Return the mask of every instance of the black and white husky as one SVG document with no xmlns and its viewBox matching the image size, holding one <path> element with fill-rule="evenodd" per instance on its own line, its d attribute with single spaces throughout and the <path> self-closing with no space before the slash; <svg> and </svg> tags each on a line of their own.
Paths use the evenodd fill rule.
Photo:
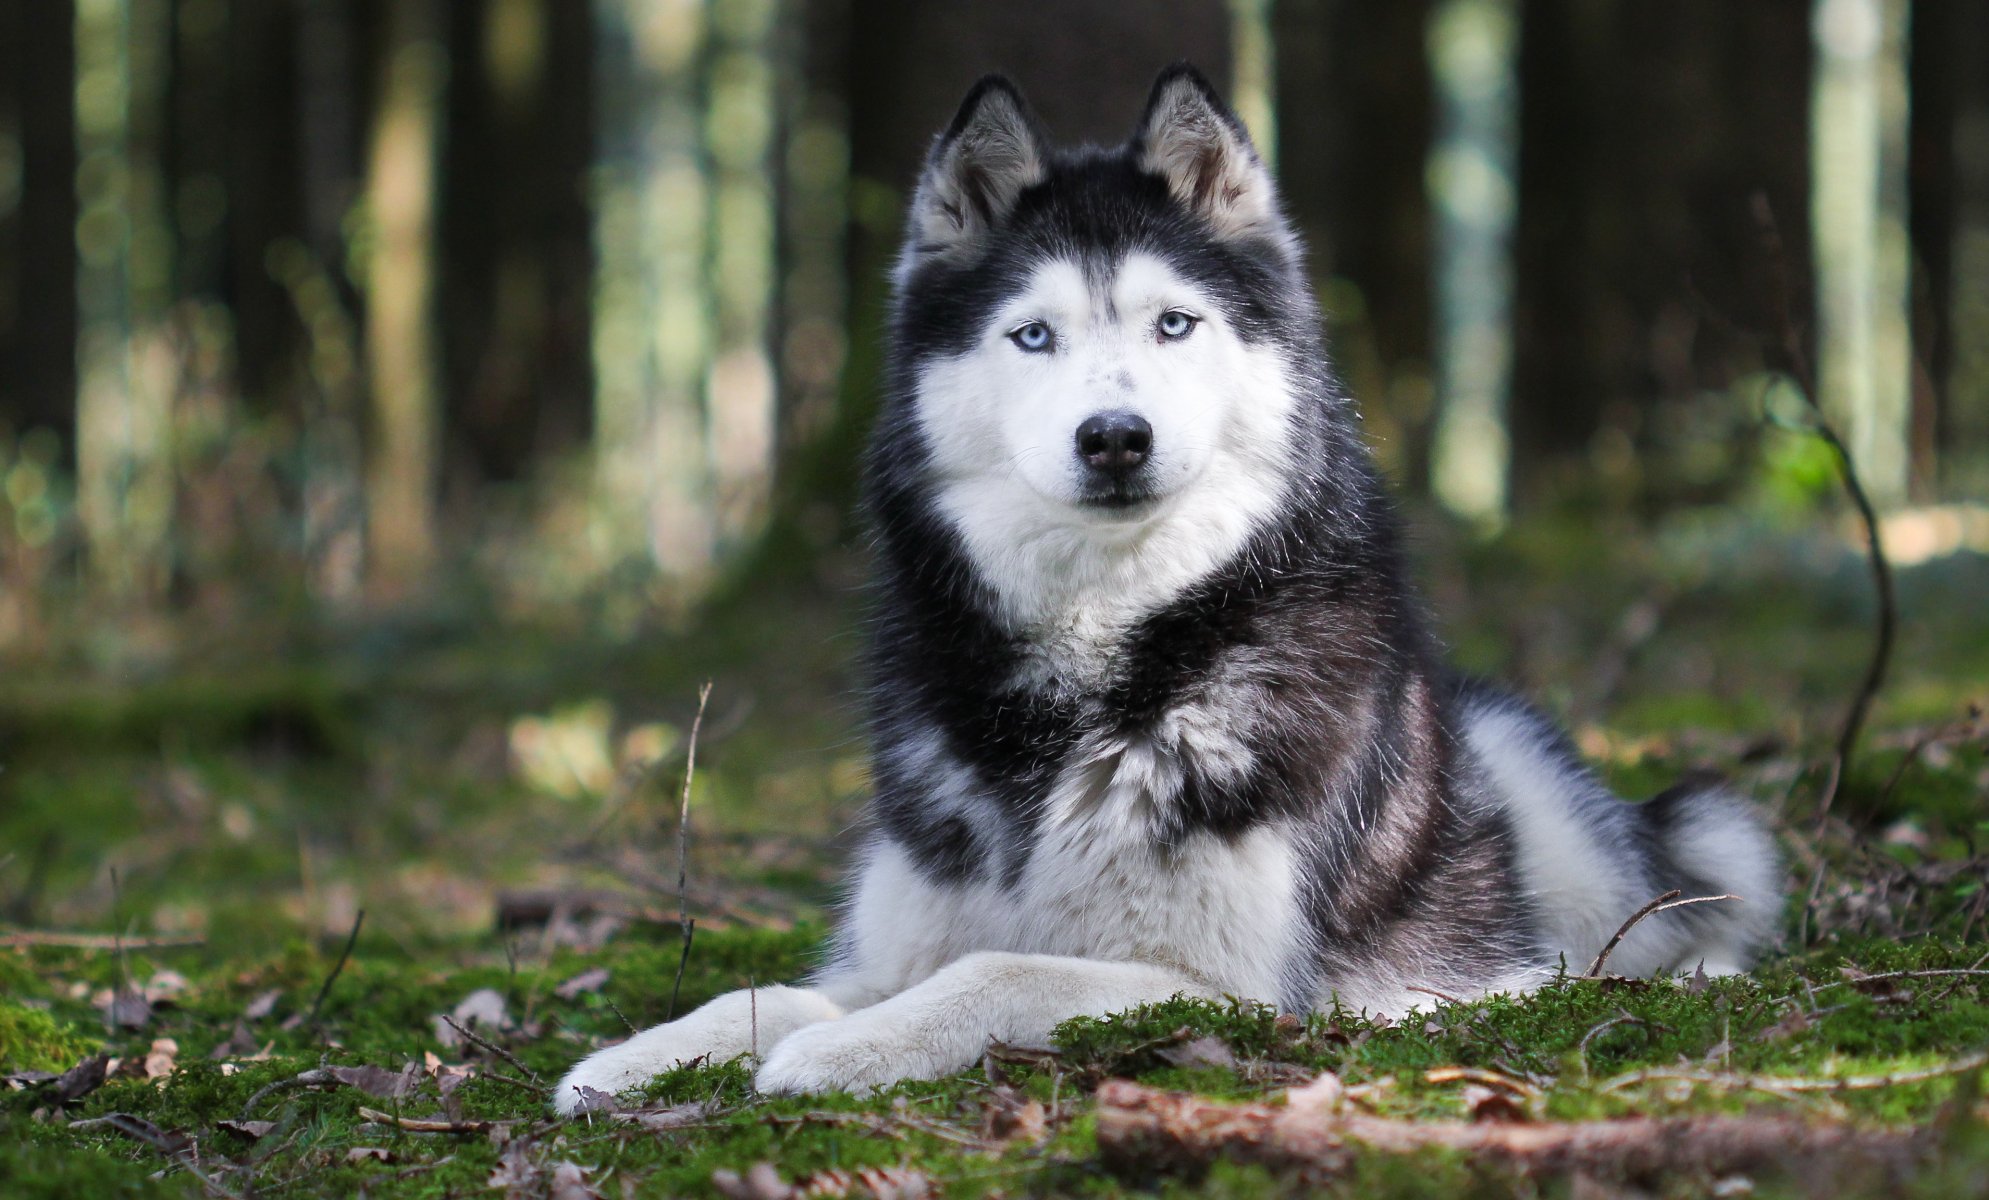
<svg viewBox="0 0 1989 1200">
<path fill-rule="evenodd" d="M 1116 149 L 1055 150 L 1006 79 L 982 80 L 929 154 L 898 269 L 887 390 L 867 465 L 881 599 L 873 646 L 874 825 L 827 965 L 806 985 L 733 993 L 585 1059 L 565 1078 L 556 1104 L 571 1112 L 587 1088 L 614 1093 L 684 1061 L 755 1053 L 763 1092 L 859 1089 L 949 1073 L 975 1062 L 991 1039 L 1042 1043 L 1058 1022 L 1185 994 L 1397 1014 L 1428 998 L 1521 990 L 1587 965 L 1629 914 L 1663 890 L 1745 898 L 1670 911 L 1637 924 L 1608 961 L 1616 973 L 1743 970 L 1778 918 L 1778 869 L 1770 836 L 1734 797 L 1688 786 L 1635 806 L 1613 797 L 1548 722 L 1519 700 L 1457 680 L 1439 665 L 1404 575 L 1396 526 L 1346 398 L 1329 372 L 1298 244 L 1245 130 L 1197 72 L 1183 65 L 1161 74 L 1131 141 Z"/>
</svg>

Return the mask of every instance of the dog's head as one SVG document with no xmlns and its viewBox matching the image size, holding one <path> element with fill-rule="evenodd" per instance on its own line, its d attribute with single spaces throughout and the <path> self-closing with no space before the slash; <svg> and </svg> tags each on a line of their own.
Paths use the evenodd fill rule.
<svg viewBox="0 0 1989 1200">
<path fill-rule="evenodd" d="M 916 459 L 925 488 L 992 577 L 1010 575 L 990 560 L 1051 546 L 1081 572 L 1085 553 L 1141 548 L 1205 567 L 1236 551 L 1251 527 L 1275 507 L 1295 473 L 1300 407 L 1322 392 L 1316 314 L 1272 179 L 1240 122 L 1193 67 L 1177 66 L 1161 74 L 1131 138 L 1116 149 L 1053 149 L 1016 87 L 998 76 L 979 82 L 933 147 L 916 191 L 897 274 L 895 407 L 880 426 L 877 453 L 884 460 Z M 915 440 L 917 454 L 901 454 L 893 439 Z"/>
</svg>

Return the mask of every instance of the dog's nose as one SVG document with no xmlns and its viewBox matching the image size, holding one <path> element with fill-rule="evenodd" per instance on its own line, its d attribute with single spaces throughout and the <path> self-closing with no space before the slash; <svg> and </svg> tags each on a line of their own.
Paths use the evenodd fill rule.
<svg viewBox="0 0 1989 1200">
<path fill-rule="evenodd" d="M 1153 432 L 1150 423 L 1134 413 L 1118 411 L 1096 414 L 1081 423 L 1076 432 L 1076 450 L 1080 458 L 1093 469 L 1118 474 L 1126 473 L 1140 466 L 1152 451 Z"/>
</svg>

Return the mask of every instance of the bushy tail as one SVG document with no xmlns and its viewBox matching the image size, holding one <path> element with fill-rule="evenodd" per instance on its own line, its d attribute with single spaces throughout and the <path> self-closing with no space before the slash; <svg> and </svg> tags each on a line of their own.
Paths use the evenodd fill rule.
<svg viewBox="0 0 1989 1200">
<path fill-rule="evenodd" d="M 1648 851 L 1651 879 L 1661 890 L 1679 889 L 1685 897 L 1732 895 L 1740 899 L 1682 907 L 1664 914 L 1687 939 L 1683 954 L 1672 965 L 1675 970 L 1690 971 L 1702 965 L 1707 975 L 1744 971 L 1775 937 L 1783 906 L 1782 866 L 1774 838 L 1751 804 L 1716 780 L 1700 779 L 1684 781 L 1636 808 Z"/>
</svg>

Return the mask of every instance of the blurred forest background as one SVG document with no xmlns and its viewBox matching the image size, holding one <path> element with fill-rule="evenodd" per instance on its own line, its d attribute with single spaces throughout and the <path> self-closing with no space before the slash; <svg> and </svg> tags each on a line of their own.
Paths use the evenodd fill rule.
<svg viewBox="0 0 1989 1200">
<path fill-rule="evenodd" d="M 490 873 L 535 880 L 555 831 L 588 830 L 552 856 L 656 880 L 617 831 L 676 815 L 656 767 L 679 759 L 699 679 L 716 677 L 699 804 L 769 878 L 804 869 L 775 834 L 822 839 L 847 822 L 864 788 L 851 673 L 863 562 L 853 478 L 876 375 L 883 280 L 922 151 L 977 74 L 1011 72 L 1062 140 L 1121 138 L 1159 66 L 1189 57 L 1223 85 L 1275 164 L 1311 252 L 1335 354 L 1424 542 L 1425 572 L 1461 659 L 1543 689 L 1592 752 L 1633 783 L 1654 736 L 1672 759 L 1739 757 L 1741 743 L 1665 735 L 1678 728 L 1798 741 L 1826 736 L 1864 664 L 1871 611 L 1861 540 L 1803 393 L 1813 390 L 1881 509 L 1906 623 L 1888 720 L 1950 717 L 1989 667 L 1982 619 L 1989 507 L 1989 6 L 1964 0 L 1058 0 L 0 0 L 0 906 L 15 923 L 101 918 L 120 899 L 161 929 L 296 919 L 342 933 L 363 897 L 396 888 L 419 913 L 394 930 L 488 927 Z M 292 900 L 275 917 L 248 880 L 280 877 Z"/>
</svg>

